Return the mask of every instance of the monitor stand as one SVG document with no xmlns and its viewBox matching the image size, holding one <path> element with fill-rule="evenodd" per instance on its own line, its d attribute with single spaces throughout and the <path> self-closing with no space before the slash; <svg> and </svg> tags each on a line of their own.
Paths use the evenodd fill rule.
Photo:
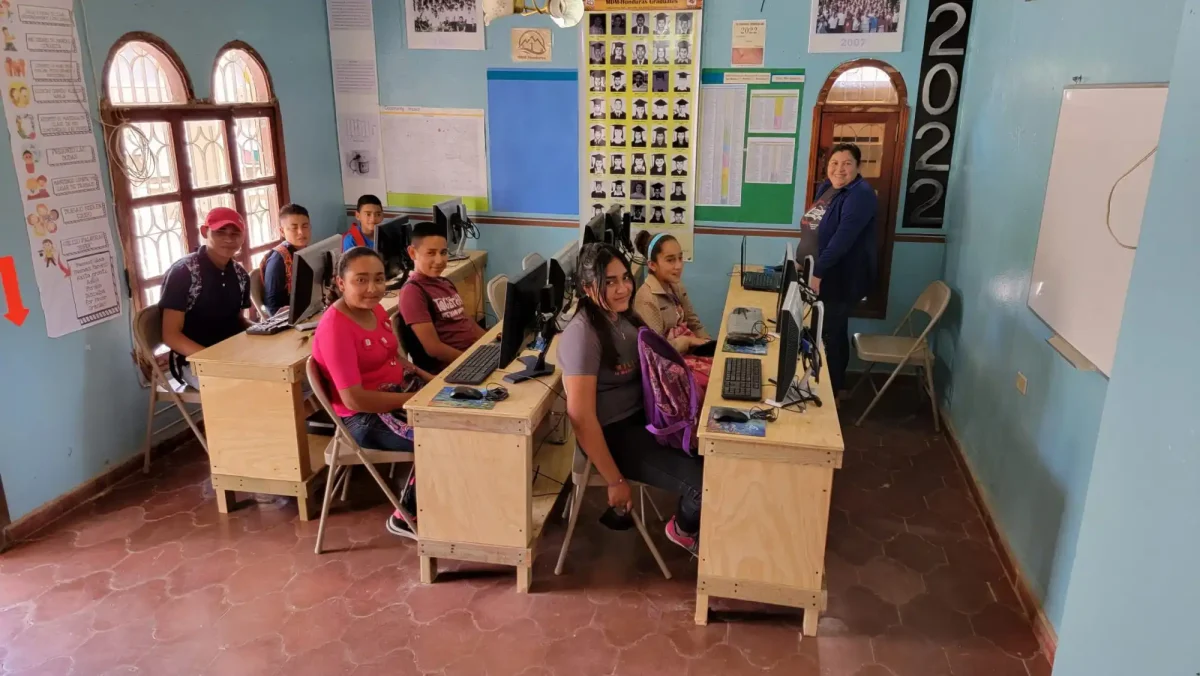
<svg viewBox="0 0 1200 676">
<path fill-rule="evenodd" d="M 787 401 L 781 403 L 770 398 L 763 403 L 769 407 L 781 409 L 798 404 L 815 403 L 819 408 L 823 403 L 814 390 L 810 380 L 811 374 L 805 373 L 802 378 L 794 378 L 786 394 Z"/>
<path fill-rule="evenodd" d="M 502 380 L 514 384 L 553 374 L 555 366 L 545 360 L 553 338 L 557 331 L 557 325 L 554 320 L 554 315 L 542 315 L 541 320 L 542 328 L 541 333 L 543 347 L 537 356 L 525 356 L 517 360 L 525 366 L 523 370 L 505 375 Z"/>
</svg>

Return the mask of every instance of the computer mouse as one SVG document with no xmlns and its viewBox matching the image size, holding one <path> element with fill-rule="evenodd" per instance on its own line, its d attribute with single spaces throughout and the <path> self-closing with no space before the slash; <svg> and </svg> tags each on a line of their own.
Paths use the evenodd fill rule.
<svg viewBox="0 0 1200 676">
<path fill-rule="evenodd" d="M 729 345 L 736 346 L 753 346 L 759 344 L 759 338 L 750 334 L 730 334 L 726 336 L 726 341 Z"/>
<path fill-rule="evenodd" d="M 721 407 L 713 409 L 713 418 L 718 422 L 742 423 L 747 422 L 751 419 L 748 414 L 738 409 Z"/>
<path fill-rule="evenodd" d="M 451 397 L 453 399 L 466 400 L 480 400 L 484 398 L 484 393 L 481 391 L 475 388 L 467 386 L 457 386 L 452 390 Z"/>
</svg>

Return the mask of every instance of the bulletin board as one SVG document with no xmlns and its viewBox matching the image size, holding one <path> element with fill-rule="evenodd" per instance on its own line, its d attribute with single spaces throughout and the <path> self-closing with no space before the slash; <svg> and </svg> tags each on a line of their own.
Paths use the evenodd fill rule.
<svg viewBox="0 0 1200 676">
<path fill-rule="evenodd" d="M 697 153 L 697 203 L 694 220 L 701 221 L 767 224 L 793 224 L 800 132 L 799 122 L 805 74 L 805 69 L 740 69 L 703 69 L 701 73 L 700 102 L 700 135 Z"/>
</svg>

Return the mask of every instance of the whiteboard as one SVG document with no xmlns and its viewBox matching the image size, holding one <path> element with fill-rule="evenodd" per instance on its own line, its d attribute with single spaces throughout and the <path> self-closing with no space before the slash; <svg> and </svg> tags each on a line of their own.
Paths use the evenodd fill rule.
<svg viewBox="0 0 1200 676">
<path fill-rule="evenodd" d="M 1069 87 L 1064 91 L 1027 305 L 1051 328 L 1107 376 L 1111 372 L 1135 251 L 1122 247 L 1113 237 L 1136 248 L 1153 169 L 1153 155 L 1124 178 L 1120 179 L 1157 146 L 1167 95 L 1166 84 Z M 1110 223 L 1113 236 L 1106 224 L 1110 190 L 1112 194 Z"/>
</svg>

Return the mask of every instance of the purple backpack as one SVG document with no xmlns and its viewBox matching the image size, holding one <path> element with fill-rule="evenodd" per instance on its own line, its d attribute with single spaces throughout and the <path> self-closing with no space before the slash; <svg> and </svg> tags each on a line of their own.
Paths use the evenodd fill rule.
<svg viewBox="0 0 1200 676">
<path fill-rule="evenodd" d="M 693 455 L 698 446 L 697 432 L 699 415 L 702 403 L 692 374 L 681 356 L 666 339 L 647 327 L 641 327 L 638 333 L 638 346 L 647 428 L 656 438 L 660 444 L 685 451 Z"/>
</svg>

